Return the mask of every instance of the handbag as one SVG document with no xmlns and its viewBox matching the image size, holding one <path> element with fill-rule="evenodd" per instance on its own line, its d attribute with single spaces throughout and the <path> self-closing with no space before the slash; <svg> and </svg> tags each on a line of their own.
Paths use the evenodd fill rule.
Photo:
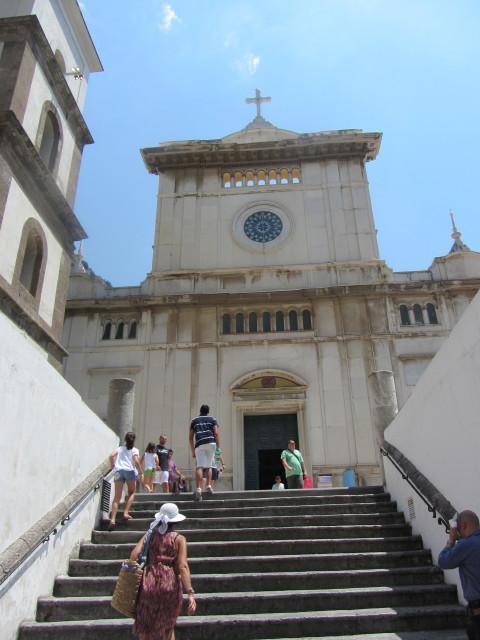
<svg viewBox="0 0 480 640">
<path fill-rule="evenodd" d="M 304 478 L 304 487 L 305 489 L 309 489 L 313 488 L 313 479 L 311 476 L 307 475 Z"/>
<path fill-rule="evenodd" d="M 136 603 L 140 586 L 143 576 L 143 567 L 136 561 L 128 560 L 122 563 L 122 564 L 111 601 L 112 608 L 126 616 L 131 618 L 135 617 Z"/>
<path fill-rule="evenodd" d="M 123 561 L 115 587 L 111 602 L 111 607 L 126 616 L 131 618 L 135 618 L 136 605 L 138 594 L 142 580 L 145 565 L 147 561 L 150 542 L 153 531 L 153 525 L 147 533 L 144 540 L 141 551 L 138 557 L 139 562 L 132 560 Z"/>
</svg>

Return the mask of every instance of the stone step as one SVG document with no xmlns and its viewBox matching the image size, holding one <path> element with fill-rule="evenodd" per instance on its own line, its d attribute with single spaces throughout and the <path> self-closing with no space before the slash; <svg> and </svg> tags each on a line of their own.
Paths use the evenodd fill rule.
<svg viewBox="0 0 480 640">
<path fill-rule="evenodd" d="M 199 593 L 228 592 L 235 590 L 249 591 L 268 590 L 288 590 L 334 588 L 420 585 L 424 584 L 443 584 L 443 574 L 436 566 L 420 566 L 370 570 L 285 572 L 267 573 L 203 574 L 194 574 L 194 586 Z M 112 595 L 116 581 L 116 576 L 79 577 L 60 576 L 55 580 L 54 593 L 55 597 L 93 596 Z"/>
<path fill-rule="evenodd" d="M 367 503 L 372 502 L 387 502 L 391 500 L 389 493 L 367 493 L 352 495 L 335 493 L 324 495 L 282 495 L 287 492 L 270 492 L 269 497 L 255 498 L 220 498 L 217 493 L 212 495 L 204 492 L 202 504 L 211 508 L 221 507 L 225 508 L 242 507 L 283 506 L 309 504 L 353 504 L 359 502 Z M 166 502 L 175 502 L 176 497 L 174 493 L 171 499 L 165 499 L 163 496 L 168 494 L 160 494 L 153 499 L 153 494 L 147 496 L 151 499 L 138 500 L 138 493 L 136 495 L 132 510 L 151 510 L 155 512 Z M 179 502 L 181 511 L 198 505 L 190 493 L 189 498 Z"/>
<path fill-rule="evenodd" d="M 329 610 L 342 610 L 361 609 L 377 607 L 426 606 L 444 604 L 456 604 L 457 600 L 456 586 L 441 584 L 404 587 L 380 587 L 353 589 L 332 589 L 247 592 L 197 594 L 197 615 L 218 615 L 242 613 L 248 611 L 253 614 L 264 613 L 299 612 Z M 52 597 L 38 598 L 37 621 L 42 622 L 69 620 L 107 619 L 123 617 L 110 607 L 110 596 L 98 596 L 94 597 Z M 183 613 L 186 614 L 187 599 L 185 596 Z"/>
<path fill-rule="evenodd" d="M 468 640 L 466 632 L 462 630 L 437 630 L 433 631 L 418 631 L 410 632 L 390 633 L 351 635 L 313 637 L 293 638 L 279 638 L 275 639 L 269 638 L 263 640 Z"/>
<path fill-rule="evenodd" d="M 405 631 L 463 629 L 465 624 L 465 616 L 464 609 L 457 605 L 437 605 L 439 606 L 416 607 L 376 608 L 356 610 L 343 610 L 287 613 L 245 614 L 181 617 L 177 620 L 176 633 L 177 640 L 258 640 L 262 638 L 298 638 L 312 636 L 321 637 L 327 635 L 387 633 Z M 44 640 L 71 640 L 72 636 L 77 640 L 132 640 L 132 621 L 127 619 L 108 619 L 106 620 L 68 621 L 44 623 L 28 622 L 22 624 L 19 630 L 19 640 L 39 639 Z"/>
<path fill-rule="evenodd" d="M 233 557 L 249 555 L 253 556 L 301 554 L 305 555 L 325 553 L 351 553 L 393 551 L 409 550 L 422 548 L 422 540 L 420 536 L 406 536 L 400 537 L 329 539 L 321 539 L 242 541 L 211 541 L 207 538 L 202 542 L 188 542 L 188 554 L 190 559 L 205 557 Z M 80 548 L 80 559 L 128 559 L 135 545 L 133 543 L 101 544 L 83 543 Z"/>
<path fill-rule="evenodd" d="M 431 564 L 431 553 L 426 549 L 380 552 L 313 554 L 307 556 L 301 555 L 256 556 L 189 558 L 189 563 L 192 574 L 200 573 L 265 572 L 311 570 L 325 570 L 388 569 L 393 567 L 424 566 Z M 69 567 L 69 576 L 107 576 L 118 575 L 121 564 L 121 559 L 96 560 L 84 559 L 71 559 Z"/>
<path fill-rule="evenodd" d="M 312 539 L 360 538 L 379 537 L 394 537 L 411 535 L 411 526 L 405 523 L 388 523 L 384 525 L 376 524 L 355 525 L 305 526 L 295 526 L 255 528 L 199 529 L 183 529 L 181 533 L 186 536 L 188 543 L 201 542 L 207 540 L 212 541 L 253 540 L 251 541 L 269 540 Z M 103 531 L 93 530 L 92 535 L 92 544 L 103 544 L 136 543 L 143 534 L 143 531 L 121 530 Z"/>
<path fill-rule="evenodd" d="M 268 590 L 288 590 L 332 588 L 395 586 L 430 584 L 443 584 L 443 573 L 435 566 L 421 566 L 384 569 L 362 570 L 286 572 L 266 573 L 206 574 L 194 574 L 194 587 L 198 593 L 227 592 L 235 590 L 249 591 Z M 79 577 L 60 576 L 55 580 L 54 595 L 58 597 L 91 596 L 112 595 L 116 581 L 116 576 Z"/>
<path fill-rule="evenodd" d="M 254 525 L 260 528 L 264 526 L 281 527 L 294 521 L 297 526 L 324 526 L 364 524 L 405 523 L 404 515 L 395 511 L 388 512 L 354 513 L 349 514 L 301 515 L 296 515 L 290 519 L 289 515 L 278 515 L 274 516 L 258 515 L 254 518 L 250 516 L 225 516 L 221 517 L 213 516 L 207 518 L 193 517 L 178 524 L 175 529 L 182 532 L 187 529 L 201 529 L 250 528 Z M 115 530 L 119 531 L 130 530 L 145 532 L 153 520 L 153 517 L 145 518 L 134 517 L 126 522 L 119 519 Z M 106 529 L 108 525 L 108 520 L 103 520 L 102 529 Z"/>
<path fill-rule="evenodd" d="M 294 490 L 287 490 L 274 492 L 270 489 L 266 490 L 220 491 L 215 491 L 212 497 L 219 499 L 231 500 L 240 499 L 259 499 L 273 497 L 280 499 L 287 497 L 301 498 L 305 495 L 312 496 L 346 495 L 351 496 L 370 494 L 385 494 L 384 486 L 365 486 L 363 487 L 334 487 L 322 489 Z M 179 502 L 190 501 L 192 498 L 192 492 L 180 493 L 169 493 L 156 492 L 152 493 L 137 493 L 135 500 L 138 502 L 152 500 L 161 502 Z"/>
<path fill-rule="evenodd" d="M 254 518 L 258 516 L 286 516 L 290 518 L 303 515 L 344 514 L 378 513 L 395 512 L 397 508 L 396 503 L 391 501 L 377 502 L 340 503 L 320 504 L 310 503 L 302 505 L 276 505 L 233 507 L 208 507 L 208 500 L 190 504 L 186 509 L 181 509 L 181 513 L 188 518 L 198 518 L 207 519 L 213 517 L 218 518 L 247 517 Z M 137 504 L 137 510 L 131 513 L 135 519 L 153 519 L 156 509 L 148 510 L 140 510 Z M 120 510 L 118 518 L 122 518 L 123 512 Z"/>
</svg>

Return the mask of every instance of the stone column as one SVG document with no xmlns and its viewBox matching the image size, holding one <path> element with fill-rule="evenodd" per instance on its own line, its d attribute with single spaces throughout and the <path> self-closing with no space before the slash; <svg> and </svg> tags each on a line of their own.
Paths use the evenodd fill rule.
<svg viewBox="0 0 480 640">
<path fill-rule="evenodd" d="M 133 431 L 133 419 L 134 393 L 135 381 L 127 378 L 117 378 L 111 380 L 109 387 L 109 397 L 108 404 L 107 423 L 114 432 L 117 433 L 122 444 L 127 431 Z"/>
<path fill-rule="evenodd" d="M 372 371 L 368 377 L 370 394 L 373 407 L 373 418 L 378 446 L 383 446 L 384 440 L 384 431 L 396 416 L 398 412 L 398 408 L 396 391 L 393 373 L 387 370 Z"/>
</svg>

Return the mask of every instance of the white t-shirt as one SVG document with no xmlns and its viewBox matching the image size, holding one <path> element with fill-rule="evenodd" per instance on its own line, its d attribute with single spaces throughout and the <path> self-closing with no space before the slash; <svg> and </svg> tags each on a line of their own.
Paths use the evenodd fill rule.
<svg viewBox="0 0 480 640">
<path fill-rule="evenodd" d="M 155 460 L 154 458 L 155 454 L 150 452 L 145 452 L 144 457 L 144 467 L 146 470 L 151 469 L 156 469 L 156 465 Z"/>
<path fill-rule="evenodd" d="M 135 455 L 139 456 L 139 450 L 136 448 L 129 449 L 125 446 L 121 446 L 117 448 L 117 458 L 116 456 L 114 471 L 122 470 L 135 471 L 136 467 L 133 458 Z"/>
<path fill-rule="evenodd" d="M 285 487 L 283 483 L 274 483 L 272 487 L 272 490 L 285 490 Z"/>
</svg>

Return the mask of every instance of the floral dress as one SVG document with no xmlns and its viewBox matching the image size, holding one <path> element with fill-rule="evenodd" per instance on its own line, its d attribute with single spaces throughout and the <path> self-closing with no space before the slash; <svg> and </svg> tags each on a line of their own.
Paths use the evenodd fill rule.
<svg viewBox="0 0 480 640">
<path fill-rule="evenodd" d="M 176 572 L 175 564 L 177 556 L 175 542 L 178 533 L 169 530 L 163 535 L 155 528 L 151 540 L 147 565 L 145 567 L 137 602 L 134 630 L 140 640 L 160 640 L 166 632 L 174 627 L 182 605 L 182 589 L 180 577 Z"/>
</svg>

